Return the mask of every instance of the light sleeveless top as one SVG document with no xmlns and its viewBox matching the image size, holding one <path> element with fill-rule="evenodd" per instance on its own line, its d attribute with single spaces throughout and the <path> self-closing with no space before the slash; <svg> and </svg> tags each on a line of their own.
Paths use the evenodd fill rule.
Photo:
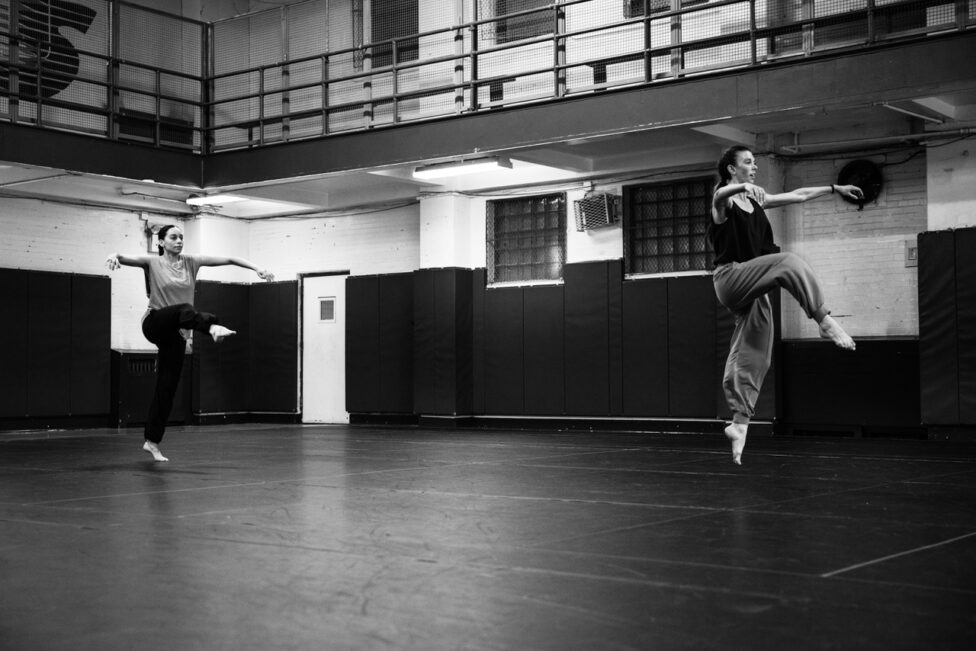
<svg viewBox="0 0 976 651">
<path fill-rule="evenodd" d="M 194 301 L 194 295 L 196 276 L 199 266 L 198 262 L 193 256 L 185 255 L 180 255 L 177 265 L 171 265 L 165 256 L 154 256 L 150 258 L 147 270 L 149 297 L 149 309 L 159 309 L 174 305 L 186 303 L 192 305 Z"/>
</svg>

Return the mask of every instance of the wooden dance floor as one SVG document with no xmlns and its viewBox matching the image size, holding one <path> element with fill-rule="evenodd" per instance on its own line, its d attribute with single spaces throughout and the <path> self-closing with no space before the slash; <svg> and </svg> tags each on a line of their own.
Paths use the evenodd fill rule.
<svg viewBox="0 0 976 651">
<path fill-rule="evenodd" d="M 142 448 L 140 430 L 0 433 L 0 649 L 93 649 L 919 649 L 976 648 L 976 450 L 974 444 L 864 439 L 751 438 L 741 467 L 733 466 L 721 435 L 253 425 L 172 428 L 161 446 L 171 462 L 155 464 Z"/>
</svg>

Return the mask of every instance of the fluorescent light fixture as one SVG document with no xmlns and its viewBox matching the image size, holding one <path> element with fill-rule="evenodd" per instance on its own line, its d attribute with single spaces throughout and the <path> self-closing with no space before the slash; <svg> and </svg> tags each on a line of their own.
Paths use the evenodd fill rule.
<svg viewBox="0 0 976 651">
<path fill-rule="evenodd" d="M 482 157 L 478 158 L 421 166 L 414 169 L 413 177 L 419 179 L 435 179 L 482 172 L 494 171 L 500 169 L 512 169 L 512 164 L 509 159 L 498 157 Z"/>
<path fill-rule="evenodd" d="M 193 206 L 216 205 L 220 205 L 247 200 L 247 197 L 238 196 L 226 194 L 202 195 L 192 194 L 186 200 L 187 204 Z"/>
</svg>

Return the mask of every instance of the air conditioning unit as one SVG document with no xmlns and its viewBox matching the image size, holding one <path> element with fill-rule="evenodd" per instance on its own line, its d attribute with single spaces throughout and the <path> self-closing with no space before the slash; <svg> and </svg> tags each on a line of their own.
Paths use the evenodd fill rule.
<svg viewBox="0 0 976 651">
<path fill-rule="evenodd" d="M 581 199 L 574 202 L 577 231 L 584 231 L 609 226 L 619 222 L 620 216 L 620 197 L 612 194 L 590 192 Z"/>
</svg>

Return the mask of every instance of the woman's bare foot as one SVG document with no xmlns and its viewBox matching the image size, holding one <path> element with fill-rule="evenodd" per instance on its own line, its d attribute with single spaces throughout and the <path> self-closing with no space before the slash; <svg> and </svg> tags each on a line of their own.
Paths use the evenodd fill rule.
<svg viewBox="0 0 976 651">
<path fill-rule="evenodd" d="M 143 445 L 143 449 L 149 452 L 153 457 L 155 461 L 159 462 L 163 462 L 168 461 L 167 457 L 163 456 L 161 452 L 156 444 L 148 440 L 146 440 Z"/>
<path fill-rule="evenodd" d="M 218 324 L 215 324 L 210 326 L 209 332 L 214 341 L 218 343 L 227 337 L 236 334 L 236 332 Z"/>
<path fill-rule="evenodd" d="M 732 444 L 732 454 L 733 462 L 737 465 L 741 465 L 741 457 L 746 441 L 748 425 L 744 424 L 736 423 L 731 423 L 724 430 L 725 434 Z"/>
<path fill-rule="evenodd" d="M 840 348 L 853 351 L 856 346 L 854 341 L 830 315 L 826 315 L 819 325 L 820 337 L 831 340 Z"/>
</svg>

